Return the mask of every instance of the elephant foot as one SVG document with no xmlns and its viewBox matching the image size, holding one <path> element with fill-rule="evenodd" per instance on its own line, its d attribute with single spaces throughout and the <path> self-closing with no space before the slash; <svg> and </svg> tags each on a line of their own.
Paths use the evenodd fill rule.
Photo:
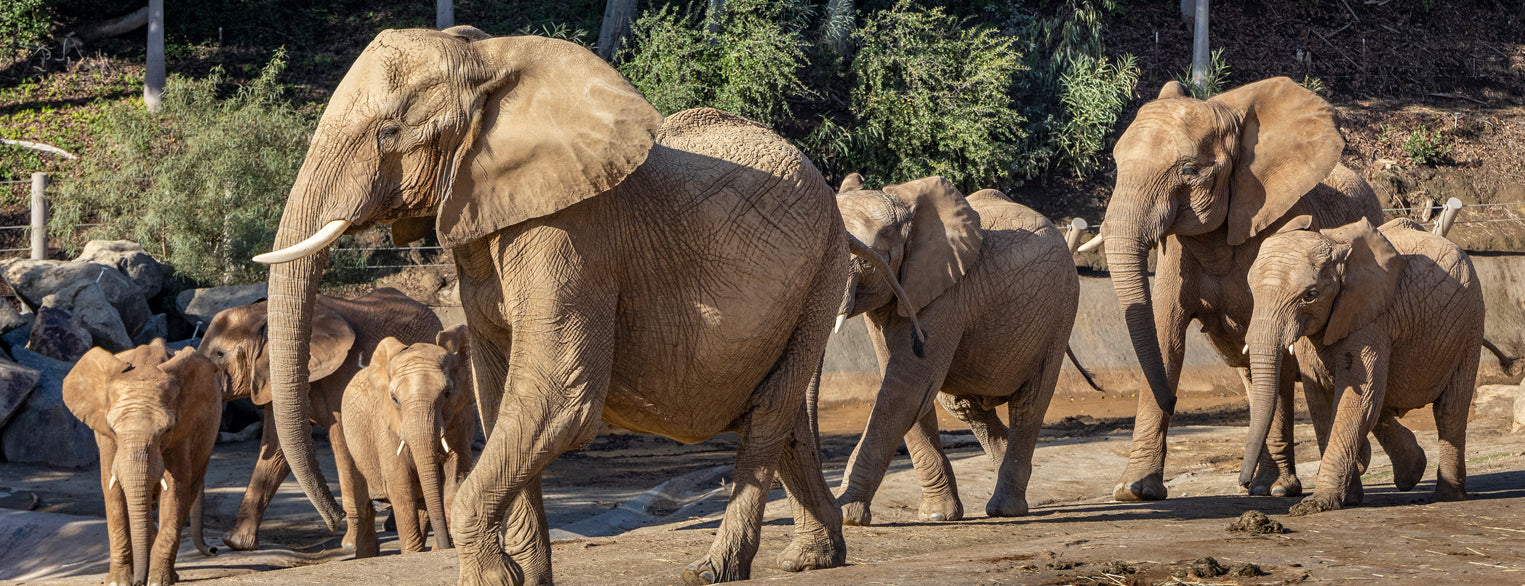
<svg viewBox="0 0 1525 586">
<path fill-rule="evenodd" d="M 867 526 L 871 525 L 872 517 L 870 507 L 868 502 L 860 501 L 848 501 L 841 503 L 841 509 L 843 517 L 843 524 L 853 526 Z"/>
<path fill-rule="evenodd" d="M 925 497 L 919 508 L 918 517 L 920 521 L 936 522 L 957 521 L 963 518 L 963 508 L 959 499 L 955 496 L 945 496 L 940 498 L 931 498 Z"/>
<path fill-rule="evenodd" d="M 735 563 L 727 563 L 723 560 L 716 560 L 711 553 L 704 558 L 688 565 L 683 573 L 683 581 L 689 586 L 696 586 L 749 579 L 749 573 Z"/>
<path fill-rule="evenodd" d="M 1329 511 L 1341 509 L 1341 499 L 1337 497 L 1320 496 L 1316 493 L 1306 498 L 1289 509 L 1289 516 L 1304 516 Z"/>
<path fill-rule="evenodd" d="M 235 550 L 246 551 L 258 550 L 259 544 L 257 529 L 247 530 L 240 525 L 223 537 L 223 542 L 229 547 Z"/>
<path fill-rule="evenodd" d="M 106 583 L 110 586 L 132 586 L 133 580 L 130 567 L 118 567 L 110 570 Z"/>
<path fill-rule="evenodd" d="M 520 586 L 525 583 L 521 569 L 506 554 L 489 551 L 469 553 L 460 549 L 460 567 L 458 577 L 458 586 L 514 585 Z"/>
<path fill-rule="evenodd" d="M 1415 487 L 1423 478 L 1427 465 L 1427 458 L 1423 451 L 1416 446 L 1413 454 L 1389 454 L 1393 467 L 1395 487 L 1401 491 L 1408 491 Z"/>
<path fill-rule="evenodd" d="M 1293 497 L 1301 496 L 1304 491 L 1299 478 L 1294 474 L 1286 474 L 1262 483 L 1259 478 L 1249 486 L 1248 493 L 1253 496 Z"/>
<path fill-rule="evenodd" d="M 1028 506 L 1024 496 L 1016 494 L 1005 494 L 997 493 L 987 502 L 986 511 L 987 516 L 994 518 L 1014 517 L 1025 516 L 1028 512 Z"/>
<path fill-rule="evenodd" d="M 1162 473 L 1156 472 L 1135 480 L 1125 480 L 1114 488 L 1114 500 L 1121 502 L 1129 502 L 1163 500 L 1168 497 L 1168 491 L 1162 481 Z"/>
<path fill-rule="evenodd" d="M 779 566 L 785 571 L 798 572 L 838 567 L 844 565 L 846 552 L 845 542 L 840 534 L 834 537 L 796 535 L 792 541 L 778 557 Z"/>
<path fill-rule="evenodd" d="M 156 568 L 150 570 L 147 582 L 148 586 L 169 586 L 178 582 L 178 576 L 173 570 L 165 571 L 161 571 Z"/>
<path fill-rule="evenodd" d="M 1432 496 L 1435 502 L 1463 501 L 1468 499 L 1464 487 L 1442 482 L 1438 482 L 1435 490 Z"/>
</svg>

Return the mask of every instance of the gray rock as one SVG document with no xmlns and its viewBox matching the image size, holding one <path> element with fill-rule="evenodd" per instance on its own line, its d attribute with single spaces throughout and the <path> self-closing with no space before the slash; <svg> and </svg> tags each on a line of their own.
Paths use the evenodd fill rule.
<svg viewBox="0 0 1525 586">
<path fill-rule="evenodd" d="M 125 275 L 136 285 L 145 298 L 153 298 L 162 291 L 166 271 L 161 264 L 146 252 L 138 243 L 125 240 L 110 241 L 100 240 L 93 240 L 86 243 L 79 257 L 75 258 L 77 262 L 89 262 L 114 267 Z"/>
<path fill-rule="evenodd" d="M 19 359 L 21 350 L 27 350 L 55 360 L 71 362 L 75 361 L 91 348 L 91 337 L 89 333 L 78 326 L 68 311 L 50 306 L 39 307 L 36 320 L 32 325 L 28 341 L 24 348 L 12 345 L 12 352 Z"/>
<path fill-rule="evenodd" d="M 29 397 L 0 434 L 0 449 L 8 461 L 22 463 L 37 463 L 78 468 L 88 466 L 98 461 L 98 450 L 92 430 L 72 414 L 62 400 L 62 383 L 73 365 L 68 362 L 58 361 L 18 347 L 15 351 L 18 364 L 41 373 L 37 383 Z"/>
<path fill-rule="evenodd" d="M 40 376 L 38 371 L 4 359 L 0 364 L 0 429 L 4 426 L 33 390 Z"/>
<path fill-rule="evenodd" d="M 252 303 L 267 296 L 267 284 L 259 283 L 248 285 L 204 288 L 183 291 L 177 296 L 176 305 L 186 320 L 192 325 L 202 321 L 201 332 L 204 333 L 215 315 L 223 310 Z"/>
<path fill-rule="evenodd" d="M 132 341 L 134 345 L 142 345 L 147 344 L 158 338 L 168 338 L 168 323 L 166 314 L 155 314 L 143 327 L 139 332 L 133 335 Z"/>
<path fill-rule="evenodd" d="M 21 314 L 7 301 L 0 301 L 0 333 L 8 332 L 25 325 L 29 324 L 34 316 L 30 313 L 26 314 Z"/>
<path fill-rule="evenodd" d="M 127 332 L 138 331 L 152 314 L 141 291 L 133 281 L 113 267 L 92 263 L 21 259 L 0 260 L 0 273 L 16 292 L 30 307 L 40 306 L 43 298 L 60 290 L 74 281 L 87 280 L 100 286 L 110 304 L 116 309 Z"/>
<path fill-rule="evenodd" d="M 75 324 L 89 333 L 91 344 L 115 353 L 124 351 L 133 347 L 133 340 L 119 315 L 106 298 L 100 286 L 90 281 L 81 280 L 69 283 L 54 293 L 44 297 L 40 309 L 50 307 L 66 310 L 72 317 Z"/>
</svg>

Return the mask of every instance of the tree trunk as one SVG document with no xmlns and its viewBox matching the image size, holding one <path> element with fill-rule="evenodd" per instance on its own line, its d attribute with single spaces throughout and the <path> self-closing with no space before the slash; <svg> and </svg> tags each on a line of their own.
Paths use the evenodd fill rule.
<svg viewBox="0 0 1525 586">
<path fill-rule="evenodd" d="M 144 26 L 148 24 L 150 8 L 145 6 L 125 15 L 102 21 L 91 22 L 78 27 L 68 34 L 84 42 L 121 35 Z"/>
<path fill-rule="evenodd" d="M 1198 89 L 1205 89 L 1205 77 L 1210 58 L 1208 38 L 1209 8 L 1208 0 L 1196 0 L 1194 24 L 1193 61 L 1191 82 Z"/>
<path fill-rule="evenodd" d="M 164 23 L 163 0 L 150 0 L 149 4 L 145 85 L 143 98 L 145 105 L 150 112 L 158 112 L 166 78 L 164 44 Z"/>
<path fill-rule="evenodd" d="M 629 35 L 630 27 L 634 17 L 637 0 L 607 0 L 597 47 L 599 56 L 607 61 L 611 61 L 623 47 L 625 38 Z"/>
</svg>

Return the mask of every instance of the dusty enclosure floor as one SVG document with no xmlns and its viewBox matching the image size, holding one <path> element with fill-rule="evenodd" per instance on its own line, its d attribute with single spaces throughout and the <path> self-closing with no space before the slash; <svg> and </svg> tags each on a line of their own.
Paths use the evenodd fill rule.
<svg viewBox="0 0 1525 586">
<path fill-rule="evenodd" d="M 846 528 L 849 567 L 793 576 L 777 569 L 774 558 L 788 542 L 791 522 L 781 489 L 773 493 L 753 574 L 755 579 L 790 579 L 807 583 L 945 584 L 954 575 L 957 583 L 1158 583 L 1181 573 L 1183 583 L 1271 583 L 1307 580 L 1397 580 L 1525 584 L 1525 434 L 1510 435 L 1502 420 L 1475 419 L 1469 434 L 1469 488 L 1473 501 L 1426 505 L 1434 474 L 1435 439 L 1424 410 L 1406 419 L 1432 458 L 1426 481 L 1409 494 L 1393 491 L 1387 459 L 1378 452 L 1367 474 L 1367 505 L 1311 517 L 1286 518 L 1294 499 L 1241 497 L 1235 483 L 1246 418 L 1242 398 L 1228 392 L 1186 393 L 1172 430 L 1167 480 L 1172 499 L 1156 503 L 1112 503 L 1108 497 L 1126 460 L 1134 398 L 1123 396 L 1056 398 L 1038 451 L 1028 499 L 1033 513 L 1021 519 L 990 519 L 982 513 L 996 475 L 963 426 L 944 416 L 944 438 L 953 459 L 967 518 L 958 523 L 930 524 L 915 521 L 919 489 L 907 458 L 899 455 L 874 502 L 875 526 Z M 281 490 L 262 529 L 262 549 L 203 558 L 187 546 L 182 551 L 179 576 L 187 583 L 370 583 L 449 584 L 455 581 L 456 561 L 452 552 L 397 556 L 394 534 L 383 533 L 383 558 L 350 561 L 337 536 L 326 531 L 292 479 Z M 577 528 L 608 516 L 610 509 L 671 478 L 731 465 L 735 447 L 734 434 L 690 446 L 655 437 L 617 432 L 601 436 L 591 447 L 561 456 L 544 475 L 551 526 Z M 556 579 L 563 584 L 666 584 L 678 582 L 682 568 L 707 550 L 725 500 L 720 490 L 709 493 L 631 532 L 607 537 L 558 539 L 553 544 Z M 26 509 L 33 492 L 39 496 L 38 510 L 98 518 L 102 511 L 96 470 L 63 470 L 0 463 L 0 485 L 9 489 L 0 506 Z M 219 445 L 209 474 L 207 526 L 214 542 L 230 526 L 259 442 Z M 870 406 L 850 403 L 823 406 L 822 429 L 828 479 L 835 486 Z M 1247 510 L 1260 510 L 1289 527 L 1289 534 L 1253 537 L 1226 532 L 1224 526 Z M 1192 562 L 1209 555 L 1231 571 L 1253 562 L 1267 573 L 1254 577 L 1187 578 Z M 77 564 L 30 583 L 99 584 L 104 563 Z M 1297 425 L 1299 476 L 1311 491 L 1317 467 L 1311 426 Z M 332 459 L 325 451 L 319 456 L 332 480 Z M 75 543 L 84 549 L 92 538 L 84 532 Z"/>
</svg>

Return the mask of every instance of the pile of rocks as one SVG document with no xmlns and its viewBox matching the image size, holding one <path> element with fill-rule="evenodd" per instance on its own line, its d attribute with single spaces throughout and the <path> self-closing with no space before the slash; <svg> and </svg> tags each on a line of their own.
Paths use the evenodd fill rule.
<svg viewBox="0 0 1525 586">
<path fill-rule="evenodd" d="M 12 289 L 24 309 L 20 312 L 9 301 L 0 301 L 0 455 L 5 461 L 83 467 L 98 461 L 93 432 L 70 413 L 62 401 L 62 382 L 77 359 L 94 346 L 118 353 L 157 338 L 182 340 L 171 344 L 172 349 L 189 345 L 196 329 L 203 331 L 216 313 L 229 307 L 250 303 L 265 296 L 264 284 L 171 292 L 166 286 L 167 269 L 136 243 L 128 241 L 90 241 L 74 261 L 11 259 L 0 261 L 0 276 Z"/>
</svg>

